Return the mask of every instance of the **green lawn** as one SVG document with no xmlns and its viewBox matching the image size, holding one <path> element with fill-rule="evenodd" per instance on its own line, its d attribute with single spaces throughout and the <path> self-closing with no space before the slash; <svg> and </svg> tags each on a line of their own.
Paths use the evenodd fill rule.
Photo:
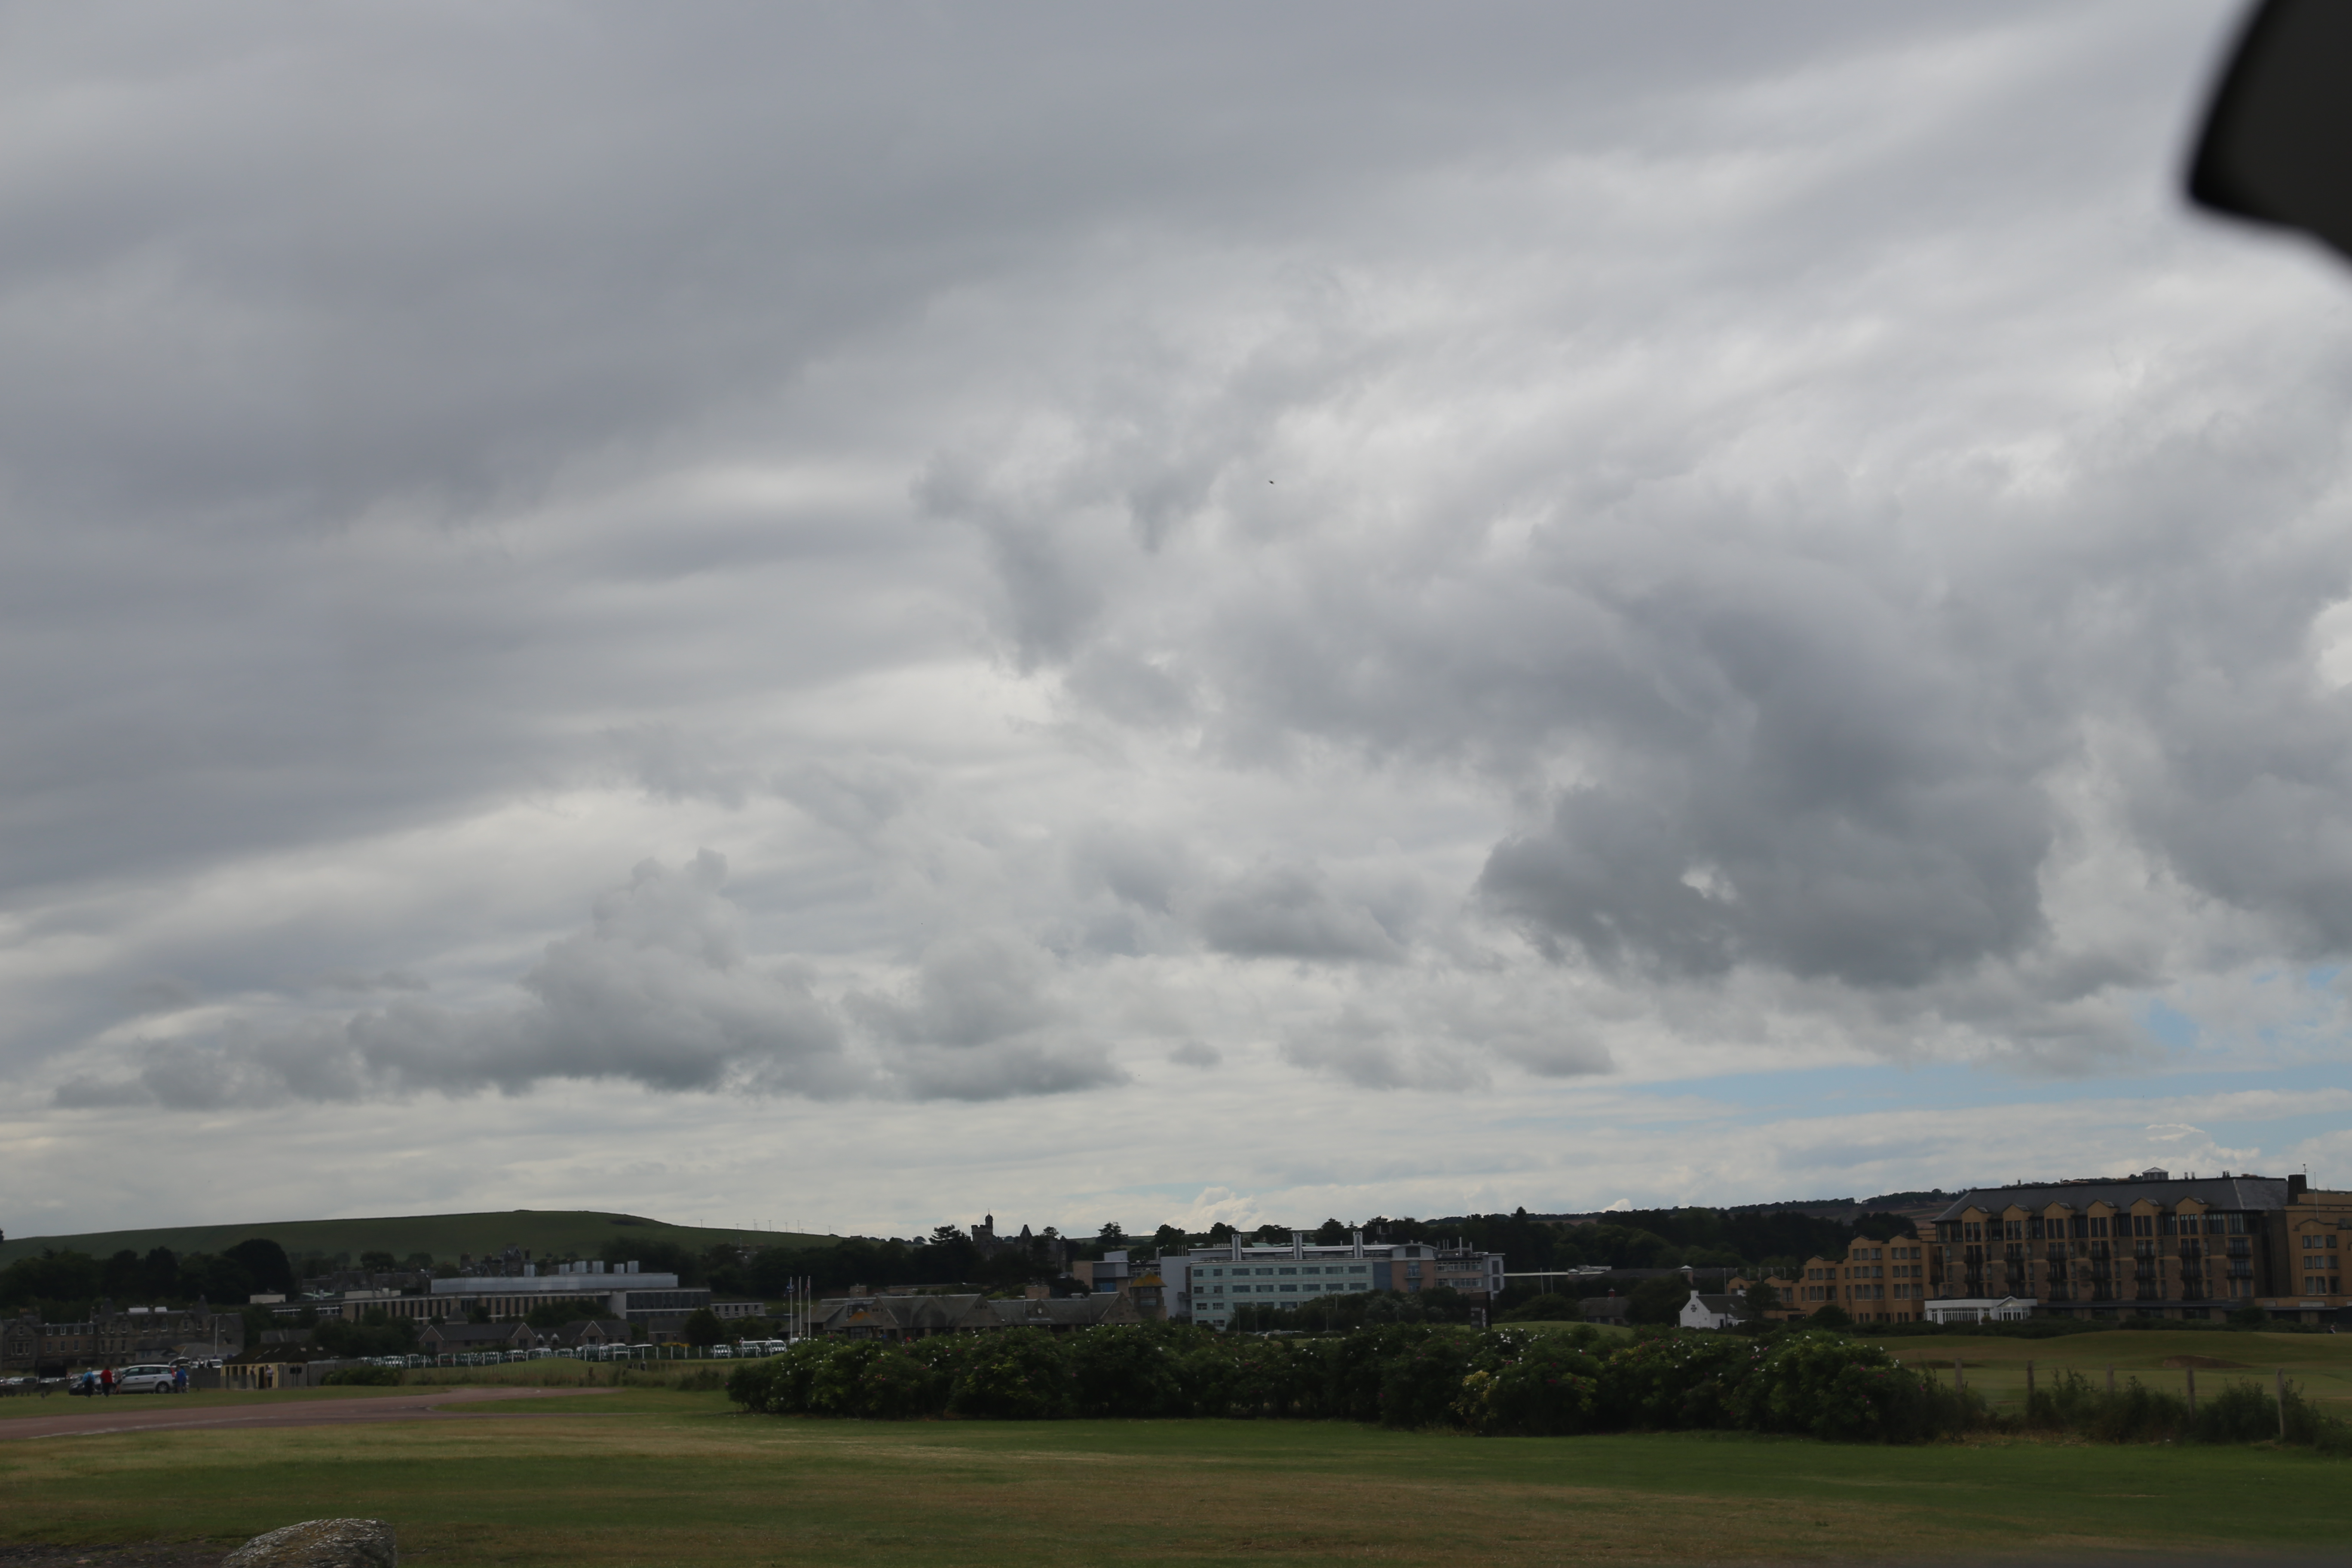
<svg viewBox="0 0 2352 1568">
<path fill-rule="evenodd" d="M 0 1545 L 86 1546 L 159 1538 L 233 1541 L 305 1517 L 363 1513 L 395 1522 L 404 1561 L 424 1564 L 682 1565 L 705 1564 L 1019 1565 L 1477 1560 L 1505 1565 L 2071 1557 L 2102 1552 L 2318 1554 L 2341 1551 L 2349 1467 L 2289 1450 L 2118 1447 L 2013 1442 L 1887 1449 L 1704 1435 L 1504 1441 L 1307 1423 L 834 1423 L 741 1415 L 718 1395 L 631 1390 L 437 1424 L 148 1434 L 0 1443 Z"/>
<path fill-rule="evenodd" d="M 270 1405 L 310 1400 L 414 1394 L 419 1390 L 394 1387 L 335 1387 L 264 1392 L 222 1390 L 196 1391 L 179 1395 L 122 1394 L 86 1398 L 58 1394 L 47 1396 L 12 1396 L 0 1399 L 0 1423 L 10 1419 L 69 1415 L 99 1408 L 143 1412 L 153 1409 L 180 1410 Z"/>
<path fill-rule="evenodd" d="M 211 1226 L 148 1228 L 48 1237 L 14 1237 L 0 1244 L 0 1266 L 46 1248 L 79 1251 L 102 1259 L 126 1248 L 142 1255 L 156 1246 L 179 1253 L 218 1252 L 246 1238 L 265 1237 L 278 1241 L 290 1255 L 384 1250 L 401 1258 L 420 1251 L 451 1261 L 462 1253 L 482 1256 L 514 1244 L 540 1257 L 629 1259 L 632 1241 L 662 1240 L 699 1252 L 724 1242 L 756 1247 L 823 1245 L 835 1238 L 789 1233 L 678 1226 L 644 1217 L 597 1211 L 514 1210 L 450 1215 L 244 1223 Z"/>
<path fill-rule="evenodd" d="M 1970 1336 L 1894 1337 L 1878 1342 L 1907 1365 L 1930 1367 L 1949 1384 L 1955 1360 L 1961 1361 L 1968 1385 L 1989 1395 L 1997 1410 L 2021 1410 L 2029 1360 L 2044 1380 L 2060 1369 L 2072 1369 L 2104 1385 L 2107 1367 L 2113 1365 L 2119 1388 L 2128 1377 L 2171 1394 L 2185 1393 L 2188 1368 L 2181 1363 L 2194 1358 L 2200 1395 L 2215 1392 L 2227 1382 L 2252 1377 L 2270 1387 L 2274 1373 L 2284 1370 L 2319 1407 L 2352 1418 L 2352 1335 L 2173 1331 L 2118 1331 L 2032 1341 Z"/>
</svg>

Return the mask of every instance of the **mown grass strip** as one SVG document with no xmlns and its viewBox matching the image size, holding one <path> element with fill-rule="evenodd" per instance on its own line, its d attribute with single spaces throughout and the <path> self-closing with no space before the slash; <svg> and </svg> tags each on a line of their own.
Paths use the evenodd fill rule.
<svg viewBox="0 0 2352 1568">
<path fill-rule="evenodd" d="M 2341 1543 L 2342 1465 L 2275 1449 L 2121 1448 L 2024 1441 L 1889 1448 L 1712 1434 L 1500 1439 L 1295 1422 L 834 1423 L 732 1415 L 718 1395 L 633 1391 L 579 1401 L 625 1418 L 534 1415 L 526 1420 L 106 1436 L 0 1449 L 0 1541 L 78 1545 L 162 1538 L 232 1542 L 301 1517 L 359 1512 L 394 1520 L 406 1562 L 426 1564 L 990 1564 L 1428 1562 L 1471 1555 L 1508 1567 L 1575 1562 L 1644 1563 L 2071 1556 L 2105 1551 L 2317 1552 Z"/>
</svg>

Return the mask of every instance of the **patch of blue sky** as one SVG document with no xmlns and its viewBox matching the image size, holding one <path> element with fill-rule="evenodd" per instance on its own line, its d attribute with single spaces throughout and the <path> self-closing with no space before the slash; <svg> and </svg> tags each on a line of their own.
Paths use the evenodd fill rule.
<svg viewBox="0 0 2352 1568">
<path fill-rule="evenodd" d="M 2200 1041 L 2201 1027 L 2197 1019 L 2157 998 L 2148 998 L 2141 1011 L 2140 1021 L 2143 1028 L 2158 1043 L 2176 1049 L 2193 1049 Z"/>
</svg>

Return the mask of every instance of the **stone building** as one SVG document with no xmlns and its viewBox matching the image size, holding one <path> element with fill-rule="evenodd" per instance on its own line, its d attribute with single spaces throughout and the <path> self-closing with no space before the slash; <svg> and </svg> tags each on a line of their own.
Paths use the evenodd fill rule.
<svg viewBox="0 0 2352 1568">
<path fill-rule="evenodd" d="M 1928 1289 L 1927 1246 L 1916 1235 L 1883 1239 L 1856 1236 L 1842 1258 L 1815 1257 L 1808 1259 L 1791 1286 L 1794 1295 L 1783 1294 L 1784 1304 L 1807 1316 L 1832 1304 L 1843 1310 L 1857 1322 L 1909 1322 L 1922 1320 Z"/>
<path fill-rule="evenodd" d="M 192 1307 L 117 1307 L 110 1300 L 99 1302 L 90 1320 L 78 1322 L 44 1322 L 37 1310 L 28 1309 L 14 1319 L 0 1320 L 0 1372 L 56 1375 L 72 1368 L 120 1365 L 143 1362 L 225 1358 L 239 1354 L 245 1347 L 245 1322 L 236 1311 L 215 1312 L 202 1298 Z"/>
<path fill-rule="evenodd" d="M 2344 1292 L 2342 1258 L 2352 1240 L 2352 1192 L 2314 1191 L 2303 1176 L 2178 1178 L 2160 1169 L 2132 1177 L 2025 1184 L 1966 1193 L 1934 1221 L 1927 1280 L 1930 1298 L 1987 1300 L 2006 1297 L 2034 1302 L 2041 1312 L 2057 1316 L 2211 1319 L 2251 1307 L 2282 1321 L 2331 1321 L 2352 1301 Z"/>
<path fill-rule="evenodd" d="M 984 1258 L 1004 1250 L 1016 1250 L 1023 1255 L 1036 1258 L 1041 1263 L 1057 1269 L 1068 1268 L 1068 1243 L 1057 1234 L 1033 1235 L 1031 1228 L 1024 1224 L 1016 1237 L 999 1237 L 994 1228 L 993 1216 L 992 1213 L 971 1227 L 971 1237 L 975 1247 Z"/>
</svg>

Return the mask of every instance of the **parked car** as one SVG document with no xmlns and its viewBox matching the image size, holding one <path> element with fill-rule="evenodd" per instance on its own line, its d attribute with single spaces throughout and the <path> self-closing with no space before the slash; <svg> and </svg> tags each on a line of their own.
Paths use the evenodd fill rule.
<svg viewBox="0 0 2352 1568">
<path fill-rule="evenodd" d="M 117 1369 L 114 1386 L 118 1393 L 172 1393 L 177 1391 L 176 1378 L 173 1367 L 162 1364 L 142 1364 Z"/>
</svg>

